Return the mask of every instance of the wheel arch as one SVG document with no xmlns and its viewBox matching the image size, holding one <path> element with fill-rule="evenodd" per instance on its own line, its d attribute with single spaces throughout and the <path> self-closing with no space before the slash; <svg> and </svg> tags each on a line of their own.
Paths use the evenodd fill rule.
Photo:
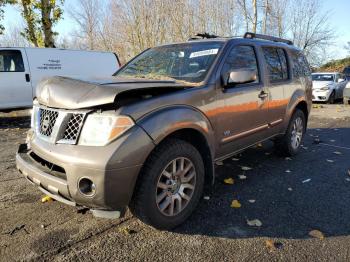
<svg viewBox="0 0 350 262">
<path fill-rule="evenodd" d="M 152 113 L 144 117 L 137 122 L 148 134 L 153 140 L 156 146 L 156 147 L 162 143 L 166 142 L 167 139 L 174 138 L 183 140 L 193 145 L 198 150 L 202 157 L 205 169 L 205 180 L 206 185 L 213 184 L 215 179 L 214 170 L 214 165 L 213 161 L 215 153 L 214 134 L 213 129 L 210 122 L 202 112 L 194 108 L 187 106 L 171 106 Z"/>
</svg>

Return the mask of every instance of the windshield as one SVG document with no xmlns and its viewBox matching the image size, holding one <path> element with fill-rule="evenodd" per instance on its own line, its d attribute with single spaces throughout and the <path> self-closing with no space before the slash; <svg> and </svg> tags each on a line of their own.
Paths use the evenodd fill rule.
<svg viewBox="0 0 350 262">
<path fill-rule="evenodd" d="M 312 80 L 315 81 L 332 81 L 333 83 L 334 79 L 334 75 L 332 74 L 312 74 Z"/>
<path fill-rule="evenodd" d="M 198 83 L 204 80 L 216 56 L 223 44 L 224 43 L 219 42 L 193 43 L 177 44 L 153 48 L 146 51 L 137 57 L 123 68 L 114 75 L 118 77 L 153 79 L 158 80 L 180 80 L 193 83 Z"/>
</svg>

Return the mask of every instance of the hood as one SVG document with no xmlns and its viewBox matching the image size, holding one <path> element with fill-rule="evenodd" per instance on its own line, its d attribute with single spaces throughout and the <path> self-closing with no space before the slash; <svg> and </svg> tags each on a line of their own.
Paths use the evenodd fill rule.
<svg viewBox="0 0 350 262">
<path fill-rule="evenodd" d="M 329 85 L 333 85 L 335 83 L 332 81 L 312 81 L 313 87 L 313 89 L 320 89 L 324 87 Z"/>
<path fill-rule="evenodd" d="M 183 89 L 187 87 L 182 83 L 180 84 L 174 81 L 154 80 L 132 79 L 122 79 L 114 77 L 99 79 L 101 78 L 89 79 L 77 79 L 58 76 L 44 79 L 38 84 L 36 90 L 36 97 L 39 103 L 48 107 L 68 109 L 80 109 L 115 103 L 116 96 L 122 93 L 126 93 L 132 91 L 133 93 L 146 90 L 167 89 L 170 91 L 175 91 L 179 89 Z"/>
</svg>

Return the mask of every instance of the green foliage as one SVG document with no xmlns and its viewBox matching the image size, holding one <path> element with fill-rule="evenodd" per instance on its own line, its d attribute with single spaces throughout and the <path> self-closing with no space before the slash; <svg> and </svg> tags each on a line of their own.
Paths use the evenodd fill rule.
<svg viewBox="0 0 350 262">
<path fill-rule="evenodd" d="M 341 72 L 343 71 L 345 67 L 350 66 L 350 57 L 348 57 L 346 58 L 337 60 L 333 60 L 321 66 L 318 70 L 318 71 L 331 72 Z"/>
<path fill-rule="evenodd" d="M 52 35 L 57 35 L 57 33 L 52 31 L 53 26 L 61 19 L 63 14 L 63 10 L 61 6 L 64 4 L 64 0 L 0 0 L 0 22 L 4 15 L 3 7 L 7 4 L 14 4 L 18 5 L 22 9 L 21 14 L 26 22 L 26 26 L 24 30 L 21 34 L 34 45 L 41 47 L 46 45 L 45 37 L 50 37 L 50 39 Z M 0 35 L 3 31 L 4 27 L 0 24 Z"/>
</svg>

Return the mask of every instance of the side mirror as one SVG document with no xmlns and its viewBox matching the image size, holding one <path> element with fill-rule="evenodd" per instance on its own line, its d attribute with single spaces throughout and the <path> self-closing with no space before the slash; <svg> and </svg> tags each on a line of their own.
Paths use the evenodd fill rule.
<svg viewBox="0 0 350 262">
<path fill-rule="evenodd" d="M 346 79 L 339 78 L 338 81 L 338 83 L 344 82 L 345 80 Z"/>
<path fill-rule="evenodd" d="M 257 79 L 257 74 L 256 70 L 248 69 L 238 69 L 236 70 L 230 71 L 228 75 L 226 73 L 226 78 L 224 75 L 224 86 L 232 86 L 238 84 L 250 83 L 256 81 Z"/>
</svg>

